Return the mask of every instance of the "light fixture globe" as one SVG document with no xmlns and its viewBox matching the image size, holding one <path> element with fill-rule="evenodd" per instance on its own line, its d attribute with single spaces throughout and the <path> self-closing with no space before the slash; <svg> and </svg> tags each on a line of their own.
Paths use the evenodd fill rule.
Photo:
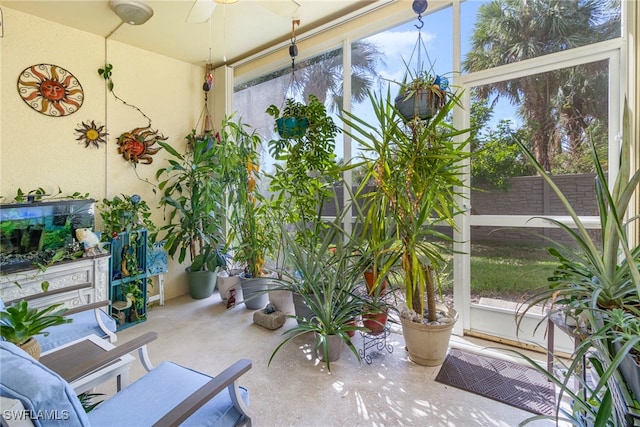
<svg viewBox="0 0 640 427">
<path fill-rule="evenodd" d="M 134 0 L 109 0 L 109 6 L 122 21 L 132 25 L 141 25 L 148 21 L 153 16 L 154 12 L 150 6 L 140 1 Z"/>
</svg>

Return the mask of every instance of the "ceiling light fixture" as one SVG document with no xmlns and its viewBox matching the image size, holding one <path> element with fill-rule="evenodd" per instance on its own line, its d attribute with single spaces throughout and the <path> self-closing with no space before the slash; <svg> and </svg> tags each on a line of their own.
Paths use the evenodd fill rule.
<svg viewBox="0 0 640 427">
<path fill-rule="evenodd" d="M 109 6 L 122 21 L 132 25 L 140 25 L 145 23 L 153 16 L 154 12 L 150 6 L 140 1 L 132 0 L 109 0 Z"/>
<path fill-rule="evenodd" d="M 213 0 L 216 2 L 214 3 L 225 4 L 232 4 L 237 2 L 240 0 Z"/>
</svg>

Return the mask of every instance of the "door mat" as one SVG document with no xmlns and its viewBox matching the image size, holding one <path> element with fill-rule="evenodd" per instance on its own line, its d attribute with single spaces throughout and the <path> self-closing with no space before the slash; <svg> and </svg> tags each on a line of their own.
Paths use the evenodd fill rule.
<svg viewBox="0 0 640 427">
<path fill-rule="evenodd" d="M 441 383 L 478 394 L 533 413 L 543 415 L 553 415 L 555 411 L 555 392 L 553 384 L 546 379 L 543 374 L 530 367 L 519 365 L 508 361 L 467 352 L 459 349 L 451 348 L 435 380 Z"/>
</svg>

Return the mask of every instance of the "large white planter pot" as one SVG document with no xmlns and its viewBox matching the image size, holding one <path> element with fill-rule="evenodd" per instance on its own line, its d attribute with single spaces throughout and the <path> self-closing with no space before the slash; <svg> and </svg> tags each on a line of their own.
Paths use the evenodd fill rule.
<svg viewBox="0 0 640 427">
<path fill-rule="evenodd" d="M 418 364 L 428 366 L 437 366 L 442 364 L 446 357 L 450 338 L 452 330 L 458 317 L 457 312 L 452 308 L 447 308 L 442 308 L 449 311 L 447 315 L 451 320 L 451 322 L 437 325 L 428 325 L 421 323 L 417 323 L 401 317 L 401 321 L 404 338 L 409 357 L 413 361 Z"/>
</svg>

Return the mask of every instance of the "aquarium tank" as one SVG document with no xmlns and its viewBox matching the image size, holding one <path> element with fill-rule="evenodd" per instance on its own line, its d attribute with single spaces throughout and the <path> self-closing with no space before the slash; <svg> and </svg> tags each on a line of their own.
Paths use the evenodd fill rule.
<svg viewBox="0 0 640 427">
<path fill-rule="evenodd" d="M 94 228 L 94 211 L 95 201 L 91 199 L 74 199 L 72 200 L 38 201 L 23 203 L 0 204 L 0 275 L 31 268 L 39 264 L 46 265 L 58 252 L 63 251 L 70 255 L 80 249 L 75 237 L 75 230 L 79 228 Z"/>
</svg>

